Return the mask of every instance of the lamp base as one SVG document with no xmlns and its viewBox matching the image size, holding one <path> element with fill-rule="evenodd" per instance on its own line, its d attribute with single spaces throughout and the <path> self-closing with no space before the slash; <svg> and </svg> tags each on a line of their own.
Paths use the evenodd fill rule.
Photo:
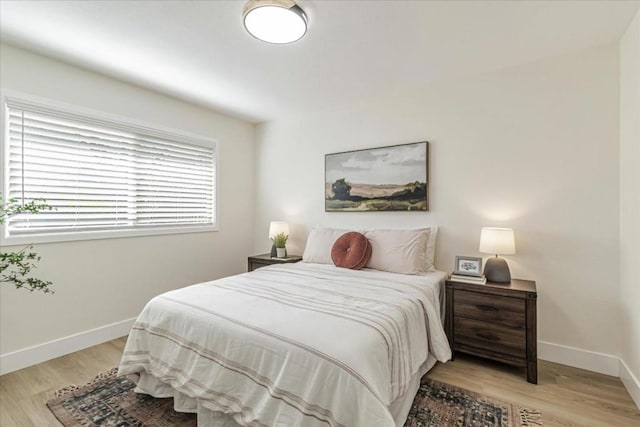
<svg viewBox="0 0 640 427">
<path fill-rule="evenodd" d="M 511 283 L 511 277 L 509 268 L 505 260 L 496 256 L 488 259 L 485 265 L 484 274 L 488 281 L 492 282 L 505 283 Z"/>
</svg>

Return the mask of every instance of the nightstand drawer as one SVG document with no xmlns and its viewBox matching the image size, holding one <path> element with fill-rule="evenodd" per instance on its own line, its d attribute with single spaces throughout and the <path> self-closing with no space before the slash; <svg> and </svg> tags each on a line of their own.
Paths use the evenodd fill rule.
<svg viewBox="0 0 640 427">
<path fill-rule="evenodd" d="M 249 264 L 249 271 L 253 271 L 259 268 L 271 265 L 273 265 L 274 264 L 267 263 L 263 263 L 252 261 Z"/>
<path fill-rule="evenodd" d="M 525 329 L 516 329 L 492 323 L 484 322 L 460 317 L 456 317 L 454 323 L 454 339 L 455 343 L 465 344 L 476 348 L 485 349 L 506 354 L 517 357 L 526 358 L 526 333 Z"/>
<path fill-rule="evenodd" d="M 302 257 L 297 255 L 291 255 L 286 258 L 277 258 L 273 257 L 269 254 L 262 254 L 248 257 L 248 264 L 247 264 L 249 272 L 254 271 L 259 268 L 271 265 L 278 264 L 289 264 L 298 262 L 302 260 Z"/>
<path fill-rule="evenodd" d="M 468 353 L 514 365 L 526 367 L 528 382 L 537 384 L 537 346 L 536 307 L 537 295 L 535 282 L 526 280 L 512 279 L 510 283 L 487 282 L 484 286 L 450 280 L 446 281 L 446 331 L 454 356 L 458 352 Z"/>
<path fill-rule="evenodd" d="M 460 290 L 456 290 L 454 296 L 454 315 L 462 317 L 499 323 L 505 325 L 517 328 L 524 328 L 526 324 L 525 313 L 525 301 L 522 299 L 496 296 Z"/>
</svg>

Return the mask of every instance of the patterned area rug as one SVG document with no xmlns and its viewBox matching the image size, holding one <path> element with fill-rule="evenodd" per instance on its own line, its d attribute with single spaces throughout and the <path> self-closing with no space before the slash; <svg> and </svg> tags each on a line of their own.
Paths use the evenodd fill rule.
<svg viewBox="0 0 640 427">
<path fill-rule="evenodd" d="M 543 426 L 541 411 L 522 407 L 495 399 L 484 395 L 426 378 L 423 378 L 404 427 L 431 427 L 444 426 L 449 427 L 484 426 L 516 427 Z"/>
<path fill-rule="evenodd" d="M 174 412 L 172 398 L 155 398 L 133 392 L 136 385 L 124 377 L 116 378 L 117 367 L 99 375 L 87 384 L 80 386 L 72 386 L 59 390 L 54 398 L 48 401 L 47 406 L 65 427 L 137 427 L 143 426 L 158 427 L 196 427 L 196 415 Z M 404 427 L 459 427 L 474 426 L 526 427 L 543 425 L 540 411 L 524 408 L 467 390 L 424 378 Z"/>
</svg>

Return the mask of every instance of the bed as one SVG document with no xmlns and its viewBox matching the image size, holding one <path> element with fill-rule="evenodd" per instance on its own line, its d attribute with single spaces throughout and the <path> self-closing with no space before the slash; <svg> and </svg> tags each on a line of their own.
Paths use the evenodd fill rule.
<svg viewBox="0 0 640 427">
<path fill-rule="evenodd" d="M 165 293 L 151 300 L 138 317 L 130 333 L 119 368 L 119 375 L 131 375 L 137 382 L 136 391 L 158 397 L 173 397 L 176 410 L 198 413 L 198 426 L 370 426 L 391 427 L 403 425 L 419 385 L 420 377 L 438 361 L 449 361 L 451 353 L 442 325 L 442 298 L 445 273 L 436 271 L 417 275 L 397 274 L 370 269 L 350 270 L 329 265 L 302 262 L 264 267 L 254 271 Z"/>
</svg>

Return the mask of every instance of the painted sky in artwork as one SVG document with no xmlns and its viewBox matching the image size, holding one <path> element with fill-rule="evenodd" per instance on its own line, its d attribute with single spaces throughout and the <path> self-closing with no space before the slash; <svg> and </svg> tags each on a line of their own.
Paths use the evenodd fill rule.
<svg viewBox="0 0 640 427">
<path fill-rule="evenodd" d="M 338 179 L 345 178 L 347 182 L 354 184 L 385 185 L 386 184 L 401 185 L 417 181 L 426 183 L 426 142 L 392 147 L 378 148 L 360 151 L 326 155 L 326 183 L 333 183 Z"/>
</svg>

